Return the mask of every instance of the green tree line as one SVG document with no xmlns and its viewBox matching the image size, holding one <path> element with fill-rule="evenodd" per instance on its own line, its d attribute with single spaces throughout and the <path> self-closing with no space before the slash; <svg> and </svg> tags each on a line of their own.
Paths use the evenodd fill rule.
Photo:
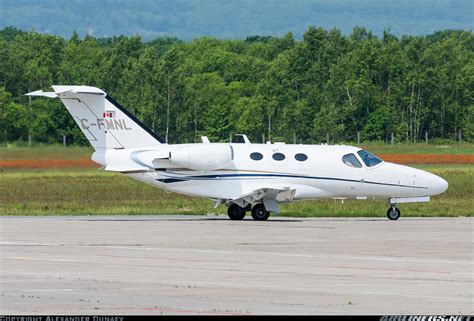
<svg viewBox="0 0 474 321">
<path fill-rule="evenodd" d="M 227 141 L 232 133 L 245 133 L 255 142 L 270 140 L 303 143 L 333 142 L 378 140 L 385 141 L 416 142 L 425 139 L 426 132 L 432 138 L 472 141 L 474 137 L 474 37 L 472 32 L 447 30 L 424 36 L 403 36 L 399 38 L 386 31 L 381 38 L 358 26 L 348 37 L 336 29 L 308 28 L 302 40 L 297 41 L 290 32 L 282 37 L 251 36 L 243 40 L 222 40 L 206 37 L 187 42 L 164 37 L 145 43 L 139 36 L 105 38 L 79 37 L 75 32 L 69 40 L 56 36 L 24 31 L 9 27 L 0 31 L 0 141 L 27 140 L 29 135 L 36 142 L 62 142 L 63 135 L 73 144 L 87 143 L 72 119 L 59 101 L 44 99 L 31 99 L 23 94 L 40 89 L 49 90 L 51 85 L 83 85 L 96 86 L 104 90 L 154 131 L 171 143 L 196 142 L 202 134 L 214 141 Z"/>
</svg>

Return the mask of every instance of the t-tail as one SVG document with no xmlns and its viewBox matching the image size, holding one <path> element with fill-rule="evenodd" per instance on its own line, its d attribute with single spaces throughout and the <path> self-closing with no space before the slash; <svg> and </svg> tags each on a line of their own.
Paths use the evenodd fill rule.
<svg viewBox="0 0 474 321">
<path fill-rule="evenodd" d="M 119 149 L 149 147 L 158 144 L 164 143 L 164 141 L 145 126 L 125 109 L 99 88 L 87 86 L 52 86 L 54 92 L 44 92 L 41 90 L 25 94 L 29 96 L 42 96 L 52 98 L 59 98 L 63 103 L 95 150 L 104 149 Z"/>
</svg>

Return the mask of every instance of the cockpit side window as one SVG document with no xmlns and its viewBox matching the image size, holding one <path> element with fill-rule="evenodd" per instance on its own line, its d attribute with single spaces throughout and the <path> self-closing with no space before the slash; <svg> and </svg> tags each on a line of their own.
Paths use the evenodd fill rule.
<svg viewBox="0 0 474 321">
<path fill-rule="evenodd" d="M 376 156 L 364 150 L 361 150 L 357 152 L 367 167 L 372 167 L 382 162 L 382 160 Z"/>
<path fill-rule="evenodd" d="M 362 166 L 361 164 L 354 154 L 350 153 L 352 154 L 347 154 L 342 157 L 342 160 L 344 164 L 350 167 L 359 168 L 363 167 Z"/>
</svg>

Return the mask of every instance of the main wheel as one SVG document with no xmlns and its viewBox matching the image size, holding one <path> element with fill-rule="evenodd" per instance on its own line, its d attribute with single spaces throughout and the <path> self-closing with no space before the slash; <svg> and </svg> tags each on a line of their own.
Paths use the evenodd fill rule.
<svg viewBox="0 0 474 321">
<path fill-rule="evenodd" d="M 387 217 L 391 220 L 397 220 L 400 216 L 400 211 L 399 209 L 395 207 L 392 207 L 388 209 L 387 213 Z"/>
<path fill-rule="evenodd" d="M 252 212 L 252 216 L 254 220 L 259 221 L 263 221 L 267 220 L 270 214 L 271 213 L 267 211 L 262 203 L 260 203 L 255 205 L 254 205 L 251 212 Z"/>
<path fill-rule="evenodd" d="M 243 208 L 242 208 L 236 204 L 231 204 L 228 208 L 228 215 L 231 220 L 241 220 L 245 217 L 246 213 L 245 209 Z"/>
</svg>

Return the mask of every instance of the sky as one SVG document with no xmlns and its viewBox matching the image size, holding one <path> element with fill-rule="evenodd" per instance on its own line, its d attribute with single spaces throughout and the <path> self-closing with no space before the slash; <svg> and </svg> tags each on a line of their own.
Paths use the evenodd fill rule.
<svg viewBox="0 0 474 321">
<path fill-rule="evenodd" d="M 291 31 L 298 40 L 309 26 L 318 26 L 328 29 L 336 28 L 349 35 L 355 26 L 364 27 L 377 35 L 381 35 L 385 29 L 398 36 L 408 35 L 424 35 L 447 29 L 459 29 L 473 31 L 474 0 L 399 0 L 395 1 L 371 0 L 170 0 L 0 0 L 0 28 L 11 26 L 28 31 L 35 30 L 43 33 L 54 34 L 67 38 L 75 31 L 82 36 L 89 34 L 98 37 L 108 37 L 120 35 L 139 35 L 147 41 L 160 36 L 176 37 L 183 40 L 189 40 L 203 36 L 232 39 L 236 38 L 243 39 L 251 35 L 270 36 L 281 36 Z"/>
</svg>

